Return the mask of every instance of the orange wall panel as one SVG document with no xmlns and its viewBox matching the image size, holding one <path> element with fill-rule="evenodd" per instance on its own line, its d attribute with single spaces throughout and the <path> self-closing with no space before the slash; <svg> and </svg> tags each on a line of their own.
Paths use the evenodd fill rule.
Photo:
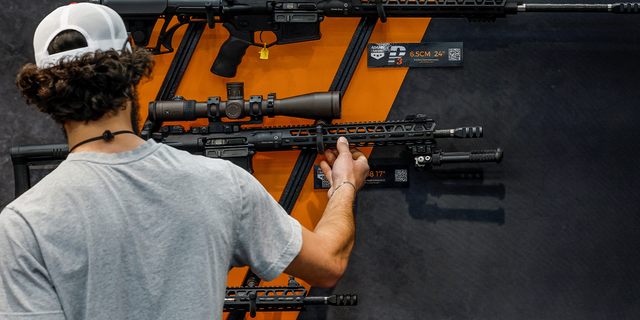
<svg viewBox="0 0 640 320">
<path fill-rule="evenodd" d="M 249 47 L 234 78 L 223 78 L 213 74 L 209 71 L 222 43 L 227 39 L 229 33 L 223 28 L 205 29 L 177 91 L 177 95 L 197 101 L 206 101 L 208 97 L 219 97 L 226 101 L 226 84 L 230 82 L 245 82 L 245 99 L 252 95 L 261 95 L 265 97 L 270 93 L 276 93 L 278 99 L 315 92 L 324 92 L 328 90 L 359 21 L 357 18 L 328 18 L 321 24 L 322 38 L 316 41 L 270 47 L 268 60 L 259 59 L 259 47 Z M 342 119 L 333 122 L 342 122 L 384 121 L 405 76 L 408 68 L 366 68 L 366 51 L 362 56 L 345 95 L 342 100 Z M 300 151 L 284 151 L 280 152 L 262 152 L 254 156 L 254 175 L 265 187 L 275 199 L 279 199 Z M 420 42 L 430 19 L 397 19 L 391 18 L 385 24 L 378 22 L 369 42 L 411 42 Z M 327 201 L 326 190 L 314 190 L 312 178 L 310 174 L 301 192 L 292 214 L 303 225 L 312 230 L 319 220 Z M 153 79 L 141 85 L 139 89 L 143 120 L 147 115 L 147 104 L 155 98 L 173 58 L 174 53 L 157 56 Z M 300 119 L 281 116 L 273 118 L 265 118 L 263 126 L 300 125 L 312 124 L 314 120 Z M 227 286 L 239 286 L 248 268 L 241 268 L 230 271 Z M 256 319 L 297 319 L 297 312 L 282 313 L 259 313 Z M 270 286 L 286 285 L 289 276 L 283 275 L 275 280 L 261 285 Z M 174 49 L 178 47 L 186 27 L 181 27 L 173 40 Z M 264 34 L 263 39 L 272 41 L 273 34 Z M 205 125 L 207 120 L 197 120 L 197 125 Z M 369 153 L 371 148 L 365 148 L 365 153 Z M 319 164 L 321 156 L 314 163 Z M 308 289 L 308 284 L 301 281 Z"/>
</svg>

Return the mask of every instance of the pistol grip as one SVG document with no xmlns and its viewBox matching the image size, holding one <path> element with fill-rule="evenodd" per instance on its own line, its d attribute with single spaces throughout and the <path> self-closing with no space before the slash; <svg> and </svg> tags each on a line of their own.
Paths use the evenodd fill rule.
<svg viewBox="0 0 640 320">
<path fill-rule="evenodd" d="M 251 40 L 252 34 L 248 32 L 244 32 L 237 31 L 233 25 L 229 23 L 224 23 L 223 26 L 229 31 L 230 35 L 228 39 L 223 43 L 217 56 L 211 68 L 211 72 L 219 76 L 230 78 L 235 76 L 237 72 L 237 68 L 241 62 L 243 57 L 246 53 L 247 48 L 252 44 Z"/>
</svg>

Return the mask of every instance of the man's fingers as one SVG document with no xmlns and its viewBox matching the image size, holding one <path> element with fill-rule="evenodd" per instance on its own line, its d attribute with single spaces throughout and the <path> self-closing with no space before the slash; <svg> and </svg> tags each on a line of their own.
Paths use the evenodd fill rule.
<svg viewBox="0 0 640 320">
<path fill-rule="evenodd" d="M 337 142 L 336 147 L 337 149 L 340 153 L 345 152 L 350 152 L 348 140 L 344 137 L 340 137 Z"/>
<path fill-rule="evenodd" d="M 350 150 L 352 154 L 352 156 L 354 160 L 358 160 L 362 157 L 365 161 L 367 159 L 363 152 L 355 148 Z"/>
<path fill-rule="evenodd" d="M 340 183 L 344 181 L 349 181 L 355 183 L 356 189 L 360 189 L 365 183 L 365 176 L 369 171 L 368 160 L 364 153 L 356 148 L 351 148 L 346 137 L 340 137 L 336 144 L 336 149 L 326 149 L 324 155 L 326 159 L 320 162 L 321 169 L 331 186 L 328 192 L 328 197 L 331 198 L 334 190 L 334 183 Z"/>
<path fill-rule="evenodd" d="M 335 154 L 334 150 L 328 149 L 326 149 L 324 155 L 327 160 L 329 164 L 333 164 L 335 161 L 337 157 L 336 152 Z"/>
</svg>

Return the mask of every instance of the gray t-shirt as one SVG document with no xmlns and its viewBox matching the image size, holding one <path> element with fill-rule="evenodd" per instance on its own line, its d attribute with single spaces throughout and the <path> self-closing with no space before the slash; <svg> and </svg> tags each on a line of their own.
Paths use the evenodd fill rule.
<svg viewBox="0 0 640 320">
<path fill-rule="evenodd" d="M 286 213 L 254 177 L 241 168 L 227 161 L 192 155 L 149 140 L 134 150 L 117 154 L 83 152 L 70 154 L 62 164 L 32 188 L 5 208 L 0 215 L 0 319 L 218 319 L 222 317 L 226 280 L 230 267 L 247 265 L 263 279 L 271 280 L 280 275 L 298 253 L 302 244 L 300 224 Z"/>
</svg>

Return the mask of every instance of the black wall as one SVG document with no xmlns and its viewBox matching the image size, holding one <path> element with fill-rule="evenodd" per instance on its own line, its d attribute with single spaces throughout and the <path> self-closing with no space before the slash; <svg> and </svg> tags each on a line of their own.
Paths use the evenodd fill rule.
<svg viewBox="0 0 640 320">
<path fill-rule="evenodd" d="M 444 166 L 428 172 L 412 172 L 410 189 L 367 190 L 358 194 L 357 240 L 348 271 L 334 290 L 313 290 L 317 293 L 358 293 L 358 308 L 315 308 L 298 319 L 330 318 L 336 319 L 637 319 L 640 315 L 640 244 L 640 136 L 637 129 L 640 112 L 636 89 L 640 88 L 640 41 L 638 16 L 522 13 L 494 23 L 470 23 L 464 20 L 432 20 L 422 41 L 464 41 L 464 68 L 410 69 L 387 119 L 400 119 L 411 113 L 426 113 L 437 121 L 439 129 L 482 124 L 485 136 L 482 140 L 439 140 L 440 147 L 448 152 L 501 147 L 505 151 L 502 164 Z M 380 161 L 390 155 L 389 149 L 374 149 L 370 161 Z"/>
<path fill-rule="evenodd" d="M 640 86 L 640 35 L 640 17 L 602 14 L 547 14 L 523 13 L 492 23 L 471 24 L 465 20 L 432 20 L 422 41 L 464 41 L 464 68 L 410 69 L 388 117 L 397 120 L 411 113 L 426 113 L 437 121 L 439 128 L 484 125 L 485 137 L 480 140 L 439 140 L 439 146 L 448 152 L 501 147 L 506 151 L 502 164 L 452 165 L 425 172 L 411 171 L 411 188 L 362 191 L 358 197 L 356 245 L 347 273 L 335 289 L 312 291 L 359 294 L 358 308 L 311 308 L 299 318 L 360 319 L 637 319 L 640 315 L 640 257 L 640 202 L 638 109 L 637 91 Z M 3 182 L 0 207 L 13 200 L 13 175 L 7 148 L 14 145 L 64 142 L 63 136 L 52 121 L 24 103 L 12 82 L 20 66 L 32 60 L 31 36 L 39 20 L 54 8 L 68 2 L 25 0 L 8 5 L 2 12 L 3 71 L 0 89 L 5 100 L 4 123 L 0 132 L 0 178 Z M 374 149 L 370 161 L 388 161 L 389 150 Z"/>
<path fill-rule="evenodd" d="M 13 146 L 32 144 L 62 143 L 66 141 L 60 128 L 45 114 L 38 111 L 36 107 L 27 105 L 15 85 L 15 78 L 22 66 L 27 63 L 34 62 L 34 52 L 32 42 L 34 32 L 40 20 L 56 8 L 70 3 L 71 1 L 58 0 L 54 1 L 44 0 L 24 0 L 20 1 L 3 1 L 3 8 L 0 12 L 0 35 L 1 45 L 0 64 L 3 69 L 0 73 L 0 96 L 4 101 L 2 108 L 2 123 L 0 127 L 0 179 L 2 183 L 0 189 L 0 207 L 4 207 L 14 199 L 14 181 L 12 165 L 9 154 L 9 148 Z"/>
</svg>

